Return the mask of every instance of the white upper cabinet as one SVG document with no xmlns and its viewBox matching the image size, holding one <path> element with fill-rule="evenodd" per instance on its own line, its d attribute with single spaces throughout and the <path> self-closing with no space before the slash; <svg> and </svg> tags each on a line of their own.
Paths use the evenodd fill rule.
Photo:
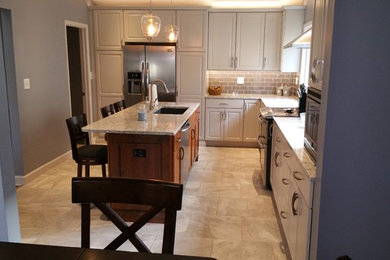
<svg viewBox="0 0 390 260">
<path fill-rule="evenodd" d="M 122 44 L 123 18 L 123 14 L 121 10 L 95 10 L 93 14 L 94 18 L 94 34 L 95 48 L 98 50 L 120 50 Z"/>
<path fill-rule="evenodd" d="M 148 41 L 142 32 L 140 23 L 141 17 L 149 12 L 148 10 L 126 10 L 123 12 L 124 18 L 124 42 L 146 42 Z M 158 16 L 161 20 L 161 24 L 160 31 L 157 37 L 151 40 L 154 42 L 168 42 L 168 36 L 165 27 L 171 23 L 176 23 L 175 11 L 167 11 L 163 10 L 155 11 L 152 10 L 152 14 Z"/>
<path fill-rule="evenodd" d="M 281 52 L 281 48 L 282 48 L 281 44 L 282 22 L 282 13 L 266 13 L 265 26 L 264 49 L 264 59 L 263 70 L 280 70 Z"/>
<path fill-rule="evenodd" d="M 326 17 L 326 12 L 328 0 L 316 0 L 314 4 L 314 14 L 312 31 L 311 52 L 310 60 L 311 64 L 309 82 L 309 86 L 318 89 L 322 90 L 322 78 L 324 63 L 324 40 Z"/>
<path fill-rule="evenodd" d="M 234 64 L 236 69 L 243 70 L 261 70 L 263 61 L 264 37 L 265 13 L 237 13 L 237 27 L 236 48 L 236 52 Z"/>
<path fill-rule="evenodd" d="M 179 38 L 177 43 L 178 51 L 206 51 L 206 44 L 207 16 L 207 12 L 203 10 L 177 10 L 177 24 L 179 28 Z"/>
<path fill-rule="evenodd" d="M 185 96 L 203 96 L 206 74 L 205 76 L 206 67 L 206 56 L 204 52 L 177 52 L 177 84 L 179 95 L 180 97 Z"/>
<path fill-rule="evenodd" d="M 209 41 L 208 50 L 208 69 L 227 70 L 234 70 L 235 47 L 236 27 L 236 13 L 209 13 L 209 20 L 208 43 Z"/>
<path fill-rule="evenodd" d="M 223 70 L 280 70 L 281 34 L 281 28 L 282 16 L 280 12 L 275 13 L 209 13 L 209 46 L 208 69 Z"/>
</svg>

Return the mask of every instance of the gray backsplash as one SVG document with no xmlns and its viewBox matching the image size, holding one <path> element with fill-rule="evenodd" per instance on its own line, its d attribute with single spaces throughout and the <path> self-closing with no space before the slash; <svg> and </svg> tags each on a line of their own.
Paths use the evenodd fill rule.
<svg viewBox="0 0 390 260">
<path fill-rule="evenodd" d="M 299 78 L 299 73 L 295 73 L 274 71 L 207 71 L 207 77 L 208 83 L 213 81 L 217 81 L 221 83 L 223 87 L 223 93 L 231 93 L 234 91 L 241 94 L 276 94 L 276 88 L 281 86 L 281 84 L 296 88 L 295 82 L 297 77 Z M 237 77 L 244 77 L 244 84 L 241 85 L 237 84 Z"/>
</svg>

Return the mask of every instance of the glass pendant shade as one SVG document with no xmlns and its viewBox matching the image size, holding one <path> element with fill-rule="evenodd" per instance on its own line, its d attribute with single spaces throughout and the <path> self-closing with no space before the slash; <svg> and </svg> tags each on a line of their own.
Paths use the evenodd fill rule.
<svg viewBox="0 0 390 260">
<path fill-rule="evenodd" d="M 169 42 L 176 42 L 178 38 L 179 30 L 179 29 L 176 25 L 170 24 L 165 27 L 165 30 L 167 34 L 167 38 Z"/>
<path fill-rule="evenodd" d="M 141 17 L 141 28 L 143 33 L 149 40 L 155 37 L 159 34 L 161 25 L 161 21 L 159 17 L 155 16 L 151 13 L 150 13 Z"/>
</svg>

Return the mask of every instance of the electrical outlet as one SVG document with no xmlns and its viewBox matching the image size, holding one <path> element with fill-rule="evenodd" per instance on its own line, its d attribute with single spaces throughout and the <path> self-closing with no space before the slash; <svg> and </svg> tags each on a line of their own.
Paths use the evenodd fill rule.
<svg viewBox="0 0 390 260">
<path fill-rule="evenodd" d="M 25 90 L 30 89 L 30 79 L 29 78 L 25 78 L 23 82 L 24 82 L 24 88 Z"/>
<path fill-rule="evenodd" d="M 237 84 L 244 84 L 244 77 L 237 77 Z"/>
</svg>

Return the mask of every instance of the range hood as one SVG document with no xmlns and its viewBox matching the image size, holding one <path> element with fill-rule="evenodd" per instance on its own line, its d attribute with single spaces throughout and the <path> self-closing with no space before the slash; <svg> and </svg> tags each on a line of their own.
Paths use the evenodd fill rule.
<svg viewBox="0 0 390 260">
<path fill-rule="evenodd" d="M 305 31 L 300 35 L 282 47 L 285 48 L 283 49 L 294 47 L 292 48 L 297 48 L 306 49 L 310 48 L 311 42 L 311 35 L 312 31 L 311 28 Z"/>
</svg>

